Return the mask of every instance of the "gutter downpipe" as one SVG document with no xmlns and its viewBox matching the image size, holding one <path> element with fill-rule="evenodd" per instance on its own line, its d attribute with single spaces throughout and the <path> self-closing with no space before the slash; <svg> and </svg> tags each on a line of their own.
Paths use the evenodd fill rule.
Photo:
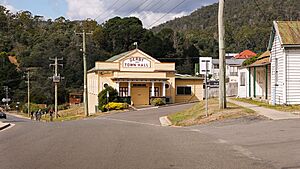
<svg viewBox="0 0 300 169">
<path fill-rule="evenodd" d="M 248 68 L 249 74 L 249 96 L 251 99 L 251 67 Z"/>
</svg>

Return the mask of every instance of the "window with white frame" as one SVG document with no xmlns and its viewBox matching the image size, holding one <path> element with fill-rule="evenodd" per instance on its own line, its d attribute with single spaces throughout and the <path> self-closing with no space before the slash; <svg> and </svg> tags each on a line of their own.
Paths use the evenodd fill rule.
<svg viewBox="0 0 300 169">
<path fill-rule="evenodd" d="M 240 86 L 245 86 L 245 72 L 241 72 L 240 75 Z"/>
<path fill-rule="evenodd" d="M 119 96 L 122 97 L 128 97 L 128 87 L 119 87 Z"/>
</svg>

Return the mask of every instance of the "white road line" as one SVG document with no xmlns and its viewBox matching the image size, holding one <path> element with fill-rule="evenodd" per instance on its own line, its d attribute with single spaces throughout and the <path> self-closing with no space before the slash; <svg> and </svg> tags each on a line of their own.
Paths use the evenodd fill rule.
<svg viewBox="0 0 300 169">
<path fill-rule="evenodd" d="M 231 145 L 232 149 L 245 156 L 251 159 L 257 160 L 261 160 L 261 159 L 255 156 L 252 152 L 245 148 L 241 146 L 237 145 L 232 145 L 227 141 L 223 139 L 216 139 L 218 140 L 214 143 L 222 144 L 226 144 Z"/>
<path fill-rule="evenodd" d="M 103 117 L 101 118 L 97 118 L 100 119 L 107 120 L 116 121 L 128 123 L 136 124 L 145 125 L 152 126 L 161 127 L 161 125 L 154 124 L 150 123 L 146 123 L 134 121 L 125 120 L 121 119 L 117 119 L 111 118 Z"/>
<path fill-rule="evenodd" d="M 232 148 L 242 154 L 249 158 L 256 160 L 261 160 L 261 159 L 254 156 L 254 154 L 247 149 L 242 147 L 243 146 L 233 145 Z"/>
</svg>

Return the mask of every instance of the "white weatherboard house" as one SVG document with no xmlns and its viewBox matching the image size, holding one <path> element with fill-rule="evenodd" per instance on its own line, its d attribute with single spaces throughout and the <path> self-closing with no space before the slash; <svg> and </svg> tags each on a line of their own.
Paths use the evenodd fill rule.
<svg viewBox="0 0 300 169">
<path fill-rule="evenodd" d="M 255 62 L 249 65 L 245 66 L 239 68 L 238 77 L 238 97 L 243 98 L 252 98 L 262 100 L 269 102 L 271 97 L 270 96 L 270 87 L 271 89 L 270 80 L 271 76 L 270 67 L 270 53 L 271 52 L 267 51 L 260 55 Z"/>
<path fill-rule="evenodd" d="M 271 62 L 271 100 L 272 104 L 300 104 L 300 21 L 274 21 L 273 30 L 270 38 L 269 49 L 271 49 L 271 54 L 270 58 Z"/>
</svg>

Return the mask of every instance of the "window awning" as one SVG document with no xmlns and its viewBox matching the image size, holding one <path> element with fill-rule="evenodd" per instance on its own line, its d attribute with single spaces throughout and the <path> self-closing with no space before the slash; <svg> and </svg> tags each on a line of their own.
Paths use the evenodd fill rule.
<svg viewBox="0 0 300 169">
<path fill-rule="evenodd" d="M 121 82 L 154 82 L 152 81 L 156 82 L 154 81 L 159 82 L 163 82 L 169 80 L 169 78 L 120 78 L 116 77 L 111 79 L 114 81 Z"/>
</svg>

